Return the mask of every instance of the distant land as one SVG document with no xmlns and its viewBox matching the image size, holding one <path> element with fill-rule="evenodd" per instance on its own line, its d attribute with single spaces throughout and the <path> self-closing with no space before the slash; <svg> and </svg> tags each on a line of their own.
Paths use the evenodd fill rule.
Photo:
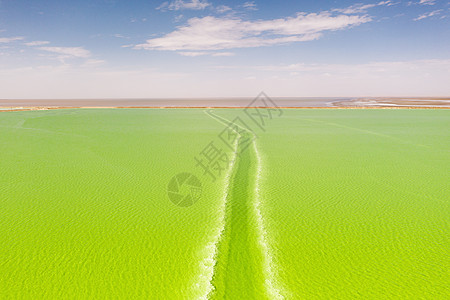
<svg viewBox="0 0 450 300">
<path fill-rule="evenodd" d="M 247 107 L 255 98 L 188 98 L 158 99 L 153 99 L 17 99 L 0 99 L 0 110 L 5 111 L 30 110 L 38 110 L 72 108 L 238 108 Z M 283 108 L 450 108 L 450 97 L 377 97 L 345 98 L 311 98 L 303 97 L 299 98 L 273 97 L 271 101 L 267 101 L 267 106 L 277 106 Z"/>
</svg>

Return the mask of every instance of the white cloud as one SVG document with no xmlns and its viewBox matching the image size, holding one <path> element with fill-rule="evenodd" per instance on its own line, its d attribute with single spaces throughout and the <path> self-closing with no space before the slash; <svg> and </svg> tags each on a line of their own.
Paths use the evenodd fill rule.
<svg viewBox="0 0 450 300">
<path fill-rule="evenodd" d="M 440 14 L 442 11 L 442 9 L 438 10 L 437 10 L 427 13 L 423 14 L 418 17 L 414 19 L 414 21 L 418 21 L 424 19 Z"/>
<path fill-rule="evenodd" d="M 25 38 L 23 37 L 11 37 L 7 38 L 0 38 L 0 43 L 8 43 L 16 41 L 22 40 Z"/>
<path fill-rule="evenodd" d="M 176 21 L 177 23 L 182 21 L 184 17 L 185 16 L 181 14 L 177 16 L 174 18 L 175 23 Z"/>
<path fill-rule="evenodd" d="M 91 55 L 90 51 L 87 50 L 81 47 L 41 47 L 38 49 L 45 51 L 61 54 L 65 55 L 70 57 L 85 58 L 89 57 Z"/>
<path fill-rule="evenodd" d="M 254 1 L 248 1 L 250 2 L 246 2 L 241 6 L 249 10 L 257 10 L 257 6 Z"/>
<path fill-rule="evenodd" d="M 174 0 L 176 1 L 168 2 L 164 2 L 158 7 L 155 9 L 164 11 L 167 10 L 180 10 L 185 9 L 198 10 L 202 10 L 211 5 L 207 0 L 193 0 L 189 1 L 181 0 Z"/>
<path fill-rule="evenodd" d="M 40 46 L 45 45 L 51 43 L 48 41 L 31 41 L 33 42 L 28 42 L 24 44 L 27 46 Z"/>
<path fill-rule="evenodd" d="M 197 52 L 189 51 L 191 52 L 186 52 L 182 51 L 184 52 L 179 52 L 179 54 L 183 56 L 194 57 L 209 55 L 209 52 Z"/>
<path fill-rule="evenodd" d="M 287 65 L 263 66 L 257 67 L 257 69 L 262 71 L 285 72 L 296 72 L 296 74 L 309 74 L 316 73 L 323 74 L 323 73 L 348 75 L 351 74 L 355 75 L 364 73 L 371 74 L 375 76 L 382 73 L 391 75 L 400 70 L 407 72 L 408 71 L 431 69 L 439 69 L 446 70 L 450 75 L 450 59 L 445 60 L 433 59 L 427 60 L 401 61 L 373 62 L 361 64 L 312 64 L 300 63 Z"/>
<path fill-rule="evenodd" d="M 387 1 L 383 1 L 376 3 L 368 4 L 364 4 L 358 3 L 356 4 L 343 9 L 333 9 L 333 11 L 334 11 L 346 14 L 352 14 L 363 13 L 367 11 L 368 9 L 379 6 L 391 6 L 396 4 L 389 0 Z"/>
<path fill-rule="evenodd" d="M 420 0 L 419 4 L 424 5 L 434 5 L 436 4 L 435 1 L 436 0 Z"/>
<path fill-rule="evenodd" d="M 85 67 L 93 67 L 101 65 L 105 63 L 105 61 L 104 60 L 92 59 L 88 59 L 80 66 Z"/>
<path fill-rule="evenodd" d="M 183 51 L 177 53 L 183 56 L 193 57 L 204 56 L 224 57 L 227 56 L 234 56 L 235 54 L 231 52 L 219 52 L 201 51 Z"/>
<path fill-rule="evenodd" d="M 232 52 L 215 52 L 217 53 L 213 53 L 212 56 L 219 57 L 228 57 L 233 56 L 236 54 Z"/>
<path fill-rule="evenodd" d="M 183 51 L 220 50 L 227 49 L 256 47 L 283 44 L 295 42 L 308 41 L 318 39 L 326 31 L 340 30 L 371 21 L 371 17 L 364 15 L 365 16 L 334 15 L 329 12 L 323 12 L 319 13 L 299 13 L 294 17 L 282 18 L 282 19 L 247 21 L 237 18 L 218 18 L 210 16 L 201 18 L 193 18 L 188 20 L 186 25 L 180 26 L 174 31 L 162 37 L 150 39 L 143 44 L 136 45 L 134 49 Z"/>
<path fill-rule="evenodd" d="M 232 9 L 228 6 L 224 5 L 221 5 L 216 8 L 216 9 L 218 13 L 224 13 L 229 11 Z"/>
</svg>

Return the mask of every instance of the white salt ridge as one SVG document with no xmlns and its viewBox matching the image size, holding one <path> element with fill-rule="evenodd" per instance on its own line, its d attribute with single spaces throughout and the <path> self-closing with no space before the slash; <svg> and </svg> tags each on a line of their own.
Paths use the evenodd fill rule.
<svg viewBox="0 0 450 300">
<path fill-rule="evenodd" d="M 200 264 L 200 275 L 194 288 L 194 292 L 203 292 L 195 299 L 208 299 L 214 290 L 212 282 L 216 265 L 217 263 L 218 246 L 222 238 L 225 227 L 225 218 L 228 195 L 230 183 L 230 179 L 232 175 L 235 163 L 238 143 L 238 139 L 237 139 L 234 146 L 233 157 L 224 179 L 224 188 L 221 202 L 219 210 L 220 212 L 220 219 L 219 223 L 220 225 L 217 229 L 212 240 L 205 248 L 204 252 L 209 254 Z"/>
<path fill-rule="evenodd" d="M 285 299 L 282 295 L 281 290 L 277 285 L 276 276 L 277 278 L 273 265 L 274 265 L 272 256 L 267 240 L 267 234 L 264 223 L 260 207 L 261 207 L 261 197 L 260 186 L 262 175 L 262 160 L 258 150 L 256 140 L 254 140 L 253 144 L 257 159 L 257 167 L 255 183 L 255 194 L 254 209 L 256 217 L 257 223 L 257 228 L 259 239 L 259 244 L 262 249 L 262 253 L 264 258 L 264 262 L 263 262 L 265 273 L 266 278 L 265 282 L 268 295 L 271 299 Z"/>
<path fill-rule="evenodd" d="M 253 145 L 257 160 L 257 166 L 255 184 L 255 199 L 253 208 L 257 223 L 258 240 L 263 256 L 264 275 L 266 276 L 265 283 L 265 287 L 269 297 L 272 299 L 284 299 L 280 289 L 277 285 L 276 274 L 273 265 L 273 260 L 267 240 L 267 232 L 266 232 L 260 207 L 261 205 L 260 184 L 262 175 L 262 160 L 256 144 L 256 140 L 253 140 Z M 206 290 L 207 293 L 199 299 L 208 299 L 214 289 L 212 284 L 212 280 L 214 273 L 214 268 L 217 263 L 216 258 L 218 249 L 218 245 L 223 235 L 225 227 L 225 213 L 226 205 L 230 183 L 230 179 L 235 163 L 239 138 L 237 139 L 234 146 L 234 156 L 225 178 L 225 187 L 220 212 L 221 210 L 221 226 L 217 235 L 212 245 L 210 243 L 207 247 L 213 246 L 210 253 L 214 259 L 211 259 L 211 256 L 202 263 L 205 267 L 207 262 L 207 276 L 205 276 L 201 279 L 208 278 L 209 280 L 209 284 Z M 216 115 L 211 111 L 205 111 L 208 115 L 224 125 L 228 126 L 231 122 L 223 118 Z M 236 124 L 236 126 L 252 134 L 250 131 Z"/>
</svg>

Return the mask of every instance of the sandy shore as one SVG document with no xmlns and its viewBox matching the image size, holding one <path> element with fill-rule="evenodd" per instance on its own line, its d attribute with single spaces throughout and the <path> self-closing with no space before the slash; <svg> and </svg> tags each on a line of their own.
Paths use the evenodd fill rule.
<svg viewBox="0 0 450 300">
<path fill-rule="evenodd" d="M 333 106 L 342 107 L 404 107 L 408 108 L 413 107 L 422 107 L 445 108 L 450 108 L 450 98 L 358 98 L 356 99 L 347 100 L 343 100 L 332 102 Z"/>
<path fill-rule="evenodd" d="M 67 109 L 215 109 L 244 109 L 248 107 L 58 107 L 44 108 L 26 107 L 14 109 L 3 109 L 0 106 L 0 112 L 34 111 L 50 110 Z M 337 109 L 335 110 L 344 109 L 392 109 L 450 109 L 450 107 L 419 107 L 415 106 L 387 107 L 361 106 L 357 107 L 252 107 L 253 109 L 257 108 L 266 109 Z"/>
<path fill-rule="evenodd" d="M 18 100 L 0 99 L 0 112 L 15 111 L 45 110 L 64 109 L 72 109 L 76 108 L 83 109 L 87 108 L 94 109 L 107 108 L 111 109 L 126 108 L 180 109 L 191 108 L 208 109 L 213 108 L 244 109 L 255 99 L 247 98 L 221 99 L 217 98 L 215 99 L 103 99 L 65 99 L 58 100 L 54 99 L 50 100 Z M 272 108 L 299 109 L 450 109 L 450 98 L 405 98 L 273 98 L 265 104 Z M 261 106 L 252 105 L 252 107 L 269 108 L 261 103 L 257 102 Z"/>
</svg>

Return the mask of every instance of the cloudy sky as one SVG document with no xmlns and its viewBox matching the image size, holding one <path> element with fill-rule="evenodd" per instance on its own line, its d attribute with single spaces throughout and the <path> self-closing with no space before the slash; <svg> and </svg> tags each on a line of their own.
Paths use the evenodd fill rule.
<svg viewBox="0 0 450 300">
<path fill-rule="evenodd" d="M 276 1 L 160 0 L 152 1 L 100 0 L 80 1 L 56 0 L 0 0 L 0 98 L 134 98 L 187 97 L 252 97 L 263 91 L 272 96 L 329 97 L 346 96 L 450 96 L 450 0 L 332 1 L 324 0 L 306 1 L 292 0 Z"/>
</svg>

